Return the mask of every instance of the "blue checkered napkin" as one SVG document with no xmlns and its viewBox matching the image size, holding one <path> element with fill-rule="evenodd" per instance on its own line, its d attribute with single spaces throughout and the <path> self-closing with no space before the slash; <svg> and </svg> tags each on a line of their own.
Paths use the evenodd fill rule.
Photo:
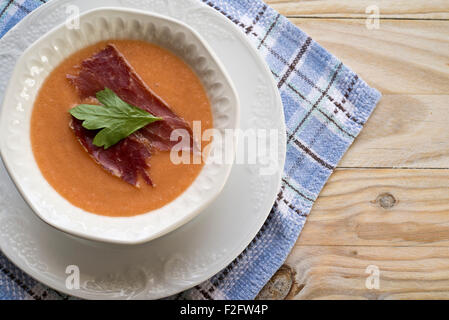
<svg viewBox="0 0 449 320">
<path fill-rule="evenodd" d="M 380 98 L 380 93 L 369 86 L 336 58 L 278 13 L 259 0 L 198 0 L 220 12 L 240 27 L 265 59 L 275 79 L 282 98 L 287 128 L 287 157 L 280 193 L 264 225 L 248 247 L 227 267 L 211 279 L 175 297 L 177 298 L 194 299 L 253 299 L 284 261 L 299 236 L 308 214 L 319 193 L 335 167 L 362 128 Z M 58 294 L 31 280 L 0 255 L 0 298 L 59 298 Z M 0 34 L 4 33 L 28 11 L 40 4 L 38 0 L 17 1 L 2 1 L 3 14 L 0 21 Z"/>
<path fill-rule="evenodd" d="M 46 0 L 39 1 L 33 0 L 14 0 L 16 1 L 8 0 L 0 0 L 0 38 L 10 29 L 22 19 L 29 13 L 33 10 L 38 7 L 42 4 L 46 2 Z"/>
</svg>

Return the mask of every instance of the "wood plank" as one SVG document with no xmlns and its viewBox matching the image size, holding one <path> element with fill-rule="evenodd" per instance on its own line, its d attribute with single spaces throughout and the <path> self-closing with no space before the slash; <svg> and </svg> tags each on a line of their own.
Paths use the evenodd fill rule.
<svg viewBox="0 0 449 320">
<path fill-rule="evenodd" d="M 449 132 L 448 128 L 449 118 L 449 95 L 384 95 L 373 114 L 359 136 L 340 162 L 338 167 L 374 167 L 429 168 L 449 168 Z"/>
<path fill-rule="evenodd" d="M 375 87 L 385 94 L 449 94 L 449 21 L 410 21 L 382 20 L 379 29 L 370 30 L 366 28 L 365 22 L 361 20 L 299 19 L 290 19 L 300 28 L 349 66 L 371 85 Z"/>
<path fill-rule="evenodd" d="M 284 279 L 286 268 L 291 270 L 292 284 L 286 298 L 291 299 L 439 299 L 449 299 L 449 252 L 447 248 L 397 247 L 380 247 L 364 246 L 360 247 L 346 246 L 301 246 L 297 245 L 294 249 L 287 260 L 284 269 Z M 368 266 L 376 266 L 379 270 L 379 288 L 367 289 L 366 281 L 370 274 L 366 272 Z"/>
<path fill-rule="evenodd" d="M 380 14 L 381 18 L 434 19 L 449 19 L 449 3 L 445 0 L 429 0 L 419 1 L 397 0 L 394 1 L 388 0 L 292 0 L 267 0 L 265 1 L 282 14 L 287 16 L 334 17 L 351 17 L 366 18 L 366 8 L 372 5 L 379 6 Z"/>
<path fill-rule="evenodd" d="M 390 299 L 449 298 L 449 255 L 446 247 L 449 243 L 449 169 L 421 169 L 417 170 L 377 169 L 337 169 L 321 194 L 314 207 L 302 234 L 285 265 L 270 282 L 260 296 L 264 298 L 313 299 L 331 298 L 348 299 Z M 290 19 L 385 95 L 383 99 L 362 133 L 341 162 L 339 167 L 381 167 L 448 168 L 446 124 L 449 120 L 445 112 L 449 105 L 449 23 L 445 21 L 409 21 L 401 19 L 449 19 L 449 2 L 437 0 L 433 1 L 343 0 L 326 0 L 304 1 L 272 0 L 267 2 L 284 15 L 303 17 Z M 381 17 L 380 29 L 370 31 L 365 24 L 365 9 L 371 5 L 379 5 Z M 380 290 L 368 290 L 364 284 L 368 275 L 364 272 L 369 265 L 376 265 L 381 271 Z"/>
<path fill-rule="evenodd" d="M 305 246 L 339 246 L 343 245 L 362 246 L 449 246 L 449 170 L 443 170 L 421 169 L 417 170 L 379 169 L 337 169 L 331 177 L 321 193 L 315 204 L 298 241 L 298 245 Z"/>
</svg>

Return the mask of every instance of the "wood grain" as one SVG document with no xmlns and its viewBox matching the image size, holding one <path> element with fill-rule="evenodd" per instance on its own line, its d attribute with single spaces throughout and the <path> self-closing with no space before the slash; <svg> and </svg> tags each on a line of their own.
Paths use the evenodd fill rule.
<svg viewBox="0 0 449 320">
<path fill-rule="evenodd" d="M 341 245 L 364 246 L 368 245 L 383 246 L 449 246 L 449 170 L 426 170 L 368 169 L 364 170 L 356 169 L 337 169 L 330 178 L 315 204 L 298 241 L 298 245 Z"/>
<path fill-rule="evenodd" d="M 340 163 L 316 201 L 300 237 L 285 264 L 260 293 L 259 298 L 268 299 L 449 299 L 449 123 L 449 1 L 443 0 L 357 0 L 270 0 L 266 1 L 350 67 L 369 83 L 383 93 L 383 98 L 362 132 Z M 366 26 L 366 7 L 376 5 L 380 10 L 380 29 L 370 30 Z M 380 269 L 380 286 L 378 290 L 366 288 L 366 269 L 371 264 Z"/>
<path fill-rule="evenodd" d="M 381 21 L 379 29 L 368 30 L 363 20 L 357 20 L 290 19 L 294 23 L 356 72 L 370 84 L 385 94 L 449 94 L 449 21 L 405 21 L 385 20 Z"/>
<path fill-rule="evenodd" d="M 427 299 L 449 299 L 449 251 L 445 248 L 382 247 L 364 246 L 360 247 L 344 246 L 301 246 L 297 245 L 286 262 L 292 268 L 294 282 L 286 299 Z M 368 266 L 377 266 L 379 270 L 379 289 L 367 289 L 366 280 L 370 274 L 366 272 Z"/>
<path fill-rule="evenodd" d="M 381 18 L 434 19 L 445 19 L 449 18 L 449 3 L 445 0 L 426 0 L 422 1 L 396 0 L 335 0 L 267 0 L 265 1 L 282 14 L 290 17 L 294 16 L 309 17 L 325 17 L 366 18 L 366 8 L 373 5 L 379 6 Z"/>
<path fill-rule="evenodd" d="M 449 95 L 388 95 L 383 96 L 379 104 L 359 136 L 340 162 L 338 167 L 385 167 L 390 168 L 394 167 L 407 168 L 449 168 Z"/>
</svg>

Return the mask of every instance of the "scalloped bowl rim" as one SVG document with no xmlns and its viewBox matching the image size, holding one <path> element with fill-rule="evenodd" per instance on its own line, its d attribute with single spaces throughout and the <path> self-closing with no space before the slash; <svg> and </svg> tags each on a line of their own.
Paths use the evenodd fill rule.
<svg viewBox="0 0 449 320">
<path fill-rule="evenodd" d="M 177 220 L 156 231 L 150 232 L 146 235 L 132 236 L 127 238 L 115 236 L 113 233 L 106 236 L 87 232 L 61 225 L 50 219 L 32 199 L 32 195 L 27 192 L 23 184 L 23 179 L 18 177 L 16 165 L 10 157 L 9 152 L 5 150 L 6 139 L 4 134 L 5 130 L 5 117 L 6 104 L 12 99 L 11 95 L 16 92 L 13 87 L 18 81 L 19 72 L 32 50 L 54 36 L 64 28 L 65 22 L 55 27 L 41 37 L 26 49 L 17 61 L 5 91 L 0 112 L 0 156 L 8 173 L 17 189 L 25 201 L 42 221 L 61 231 L 81 238 L 108 243 L 131 245 L 142 244 L 162 236 L 189 222 L 218 197 L 224 187 L 232 169 L 233 162 L 223 165 L 221 169 L 224 174 L 219 184 L 215 185 L 214 192 L 207 198 L 202 198 L 201 204 Z M 79 16 L 80 21 L 92 15 L 109 12 L 145 16 L 155 20 L 159 19 L 177 26 L 187 31 L 202 45 L 222 77 L 231 95 L 234 118 L 231 128 L 238 128 L 240 123 L 240 105 L 239 98 L 233 83 L 224 67 L 211 48 L 198 32 L 183 22 L 176 19 L 159 14 L 136 9 L 113 7 L 102 7 L 84 12 Z M 73 205 L 63 198 L 46 180 L 38 167 L 38 173 L 56 195 L 82 214 L 104 221 L 112 221 L 120 223 L 136 220 L 133 224 L 139 224 L 144 216 L 154 215 L 156 211 L 162 210 L 189 192 L 204 170 L 204 166 L 202 171 L 192 184 L 178 197 L 161 208 L 142 214 L 130 217 L 107 217 L 88 212 Z M 31 109 L 27 112 L 31 114 L 37 92 L 29 103 Z M 33 164 L 37 167 L 36 161 L 33 154 Z M 69 54 L 75 53 L 79 48 Z M 54 65 L 50 71 L 54 70 Z M 30 123 L 25 126 L 29 127 Z M 93 44 L 101 40 L 89 44 Z"/>
</svg>

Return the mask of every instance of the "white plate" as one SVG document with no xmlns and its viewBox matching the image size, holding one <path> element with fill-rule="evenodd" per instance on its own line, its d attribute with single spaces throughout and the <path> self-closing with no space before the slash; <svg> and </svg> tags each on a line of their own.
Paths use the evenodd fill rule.
<svg viewBox="0 0 449 320">
<path fill-rule="evenodd" d="M 78 297 L 97 299 L 141 299 L 165 297 L 189 288 L 208 279 L 226 266 L 242 252 L 259 230 L 267 217 L 280 186 L 280 180 L 285 157 L 285 126 L 281 99 L 269 69 L 245 36 L 233 23 L 219 13 L 195 0 L 107 0 L 100 1 L 82 0 L 52 1 L 30 14 L 0 41 L 0 93 L 4 90 L 16 60 L 30 44 L 52 28 L 64 21 L 73 8 L 67 11 L 67 6 L 76 5 L 83 12 L 99 6 L 120 6 L 148 10 L 174 17 L 185 22 L 201 34 L 217 54 L 234 82 L 241 102 L 241 125 L 242 129 L 253 128 L 277 129 L 279 133 L 279 169 L 274 175 L 260 175 L 261 165 L 234 165 L 228 181 L 222 193 L 207 209 L 190 222 L 178 229 L 145 245 L 125 246 L 98 243 L 69 236 L 50 227 L 34 215 L 15 189 L 4 169 L 0 167 L 0 249 L 19 267 L 38 280 L 55 289 Z M 67 265 L 78 265 L 81 273 L 81 289 L 71 291 L 65 287 Z"/>
<path fill-rule="evenodd" d="M 0 151 L 5 165 L 24 198 L 39 217 L 49 224 L 61 230 L 87 239 L 122 244 L 140 244 L 161 236 L 190 221 L 218 196 L 225 184 L 232 168 L 232 158 L 227 161 L 208 161 L 190 187 L 174 200 L 160 208 L 138 216 L 117 218 L 97 215 L 85 211 L 73 205 L 52 188 L 41 173 L 33 156 L 30 139 L 30 121 L 34 102 L 38 91 L 48 74 L 66 58 L 80 49 L 107 39 L 133 39 L 147 41 L 163 46 L 181 57 L 197 74 L 204 86 L 209 97 L 215 130 L 223 137 L 226 129 L 238 129 L 239 107 L 238 96 L 229 77 L 216 56 L 198 33 L 182 22 L 156 14 L 121 8 L 100 8 L 82 14 L 79 18 L 79 28 L 73 29 L 62 24 L 40 38 L 30 46 L 17 62 L 4 97 L 0 121 Z M 225 144 L 214 138 L 210 152 L 223 155 Z"/>
</svg>

